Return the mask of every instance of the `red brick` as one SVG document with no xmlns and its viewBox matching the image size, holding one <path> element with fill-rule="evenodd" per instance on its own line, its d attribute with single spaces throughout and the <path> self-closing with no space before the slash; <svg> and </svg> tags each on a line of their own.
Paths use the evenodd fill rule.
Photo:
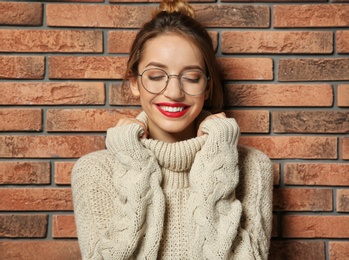
<svg viewBox="0 0 349 260">
<path fill-rule="evenodd" d="M 75 221 L 74 215 L 54 215 L 53 218 L 52 234 L 53 238 L 77 238 Z"/>
<path fill-rule="evenodd" d="M 55 172 L 54 175 L 54 179 L 56 184 L 61 185 L 70 184 L 71 182 L 71 174 L 73 166 L 75 162 L 55 162 L 54 165 Z"/>
<path fill-rule="evenodd" d="M 241 132 L 246 133 L 269 133 L 269 122 L 270 120 L 269 115 L 269 111 L 265 110 L 226 110 L 225 113 L 226 113 L 228 117 L 235 118 L 240 128 Z"/>
<path fill-rule="evenodd" d="M 305 58 L 307 59 L 302 58 L 298 59 L 280 59 L 278 67 L 278 77 L 279 81 L 302 81 L 341 80 L 349 80 L 349 58 Z"/>
<path fill-rule="evenodd" d="M 5 259 L 25 259 L 42 260 L 46 259 L 55 260 L 80 260 L 81 258 L 78 242 L 76 240 L 56 241 L 39 240 L 27 241 L 0 241 L 0 255 Z"/>
<path fill-rule="evenodd" d="M 102 31 L 83 31 L 53 30 L 12 30 L 4 29 L 0 31 L 0 52 L 39 52 L 43 53 L 48 52 L 72 52 L 77 53 L 84 52 L 97 52 L 101 53 L 103 50 L 103 38 Z"/>
<path fill-rule="evenodd" d="M 245 145 L 257 148 L 267 154 L 270 158 L 277 159 L 291 159 L 295 158 L 308 159 L 337 159 L 337 137 L 313 136 L 279 136 L 281 137 L 267 136 L 264 137 L 260 136 L 242 136 L 239 142 L 241 145 Z"/>
<path fill-rule="evenodd" d="M 290 260 L 294 259 L 294 260 L 298 259 L 317 260 L 322 260 L 326 259 L 325 256 L 325 243 L 322 241 L 305 241 L 291 240 L 293 241 L 287 240 L 280 241 L 272 240 L 269 255 L 269 260 Z"/>
<path fill-rule="evenodd" d="M 0 161 L 0 184 L 50 184 L 50 162 L 26 161 L 25 162 L 19 161 L 15 162 L 11 161 Z"/>
<path fill-rule="evenodd" d="M 330 241 L 329 244 L 329 252 L 330 260 L 338 260 L 349 259 L 349 242 L 345 241 Z"/>
<path fill-rule="evenodd" d="M 336 47 L 337 53 L 349 53 L 349 31 L 337 31 L 336 34 Z"/>
<path fill-rule="evenodd" d="M 42 4 L 38 3 L 31 3 L 33 2 L 28 3 L 4 2 L 0 2 L 0 14 L 1 12 L 0 20 L 0 24 L 5 25 L 31 25 L 35 26 L 42 25 L 43 21 L 43 11 Z"/>
<path fill-rule="evenodd" d="M 278 216 L 275 214 L 273 214 L 272 223 L 272 229 L 271 236 L 273 237 L 277 237 L 278 235 Z"/>
<path fill-rule="evenodd" d="M 102 3 L 106 0 L 57 0 L 57 2 L 79 2 L 94 3 Z"/>
<path fill-rule="evenodd" d="M 269 58 L 218 58 L 218 62 L 220 66 L 222 75 L 225 80 L 273 80 L 273 60 Z"/>
<path fill-rule="evenodd" d="M 73 27 L 96 27 L 119 28 L 138 28 L 142 26 L 144 22 L 150 19 L 151 15 L 155 8 L 151 6 L 134 6 L 119 5 L 115 6 L 109 5 L 79 4 L 46 4 L 46 11 L 47 25 L 50 26 Z"/>
<path fill-rule="evenodd" d="M 72 197 L 70 188 L 2 188 L 0 191 L 0 197 L 2 198 L 0 201 L 0 210 L 3 211 L 58 211 L 56 210 L 64 211 L 73 210 Z"/>
<path fill-rule="evenodd" d="M 109 0 L 110 3 L 118 3 L 122 2 L 129 3 L 158 3 L 162 1 L 160 0 Z M 204 2 L 202 3 L 210 2 L 214 2 L 214 0 L 191 0 L 187 2 L 195 3 L 199 3 Z"/>
<path fill-rule="evenodd" d="M 142 26 L 145 21 L 149 20 L 154 9 L 152 6 L 120 6 L 85 5 L 73 4 L 69 5 L 55 4 L 47 4 L 47 25 L 52 26 L 83 27 L 98 27 L 121 28 L 138 28 Z M 269 27 L 270 11 L 268 6 L 246 5 L 220 5 L 214 4 L 206 5 L 195 5 L 196 15 L 196 19 L 208 27 L 254 27 L 265 28 Z"/>
<path fill-rule="evenodd" d="M 0 79 L 43 79 L 45 70 L 45 57 L 33 56 L 0 56 L 0 67 L 2 68 L 0 71 Z"/>
<path fill-rule="evenodd" d="M 129 87 L 129 84 L 126 82 L 124 85 L 120 83 L 111 84 L 109 88 L 109 104 L 114 105 L 140 105 L 140 101 L 138 97 L 133 96 L 133 95 Z"/>
<path fill-rule="evenodd" d="M 280 164 L 278 163 L 273 163 L 273 170 L 274 176 L 273 181 L 273 185 L 278 186 L 276 185 L 280 185 Z"/>
<path fill-rule="evenodd" d="M 46 123 L 47 127 L 47 131 L 51 132 L 70 131 L 68 132 L 81 131 L 100 131 L 105 132 L 109 128 L 115 126 L 119 119 L 129 117 L 134 118 L 140 113 L 140 109 L 49 109 L 47 112 L 47 119 Z"/>
<path fill-rule="evenodd" d="M 349 84 L 347 85 L 341 84 L 343 85 L 338 85 L 337 90 L 337 105 L 340 107 L 349 107 Z"/>
<path fill-rule="evenodd" d="M 136 36 L 137 32 L 138 31 L 125 31 L 122 30 L 118 31 L 109 31 L 108 34 L 108 53 L 129 53 L 132 44 Z"/>
<path fill-rule="evenodd" d="M 108 33 L 108 53 L 129 53 L 132 44 L 134 39 L 135 39 L 137 32 L 135 31 L 111 31 L 109 32 Z M 209 31 L 209 35 L 210 35 L 212 40 L 214 49 L 216 50 L 218 46 L 218 33 L 214 31 Z"/>
<path fill-rule="evenodd" d="M 68 131 L 105 131 L 109 128 L 115 126 L 118 120 L 125 117 L 136 117 L 140 112 L 139 108 L 135 110 L 133 109 L 91 109 L 49 109 L 47 112 L 47 131 L 51 132 Z M 265 133 L 269 132 L 269 115 L 268 111 L 226 111 L 229 117 L 234 117 L 238 122 L 242 132 L 250 132 Z"/>
<path fill-rule="evenodd" d="M 260 2 L 264 3 L 269 2 L 279 2 L 283 3 L 286 1 L 284 0 L 221 0 L 221 2 L 239 2 L 237 3 L 246 2 Z M 327 2 L 327 0 L 289 0 L 286 2 Z M 337 0 L 332 0 L 332 2 L 336 1 Z M 117 1 L 119 0 L 115 0 L 113 1 Z M 347 0 L 343 0 L 341 1 L 345 1 Z M 342 0 L 338 0 L 340 1 Z"/>
<path fill-rule="evenodd" d="M 241 31 L 237 32 L 227 31 L 222 33 L 222 53 L 273 53 L 277 54 L 282 53 L 332 53 L 333 49 L 333 36 L 332 32 L 317 32 L 311 31 L 303 32 L 301 31 L 295 32 L 260 31 Z"/>
<path fill-rule="evenodd" d="M 349 238 L 349 216 L 325 216 L 317 215 L 310 216 L 284 215 L 282 221 L 283 237 L 294 238 Z"/>
<path fill-rule="evenodd" d="M 88 56 L 50 56 L 49 59 L 49 78 L 52 79 L 122 79 L 125 73 L 126 65 L 128 58 L 126 57 Z"/>
<path fill-rule="evenodd" d="M 349 112 L 341 111 L 272 111 L 273 131 L 276 133 L 349 133 Z"/>
<path fill-rule="evenodd" d="M 55 83 L 33 82 L 0 82 L 0 88 L 2 93 L 0 96 L 0 104 L 3 105 L 74 105 L 79 104 L 100 105 L 105 104 L 105 95 L 104 84 L 101 82 L 63 82 Z"/>
<path fill-rule="evenodd" d="M 212 40 L 213 47 L 215 51 L 216 52 L 217 52 L 218 46 L 218 32 L 214 31 L 208 31 L 208 33 L 210 36 Z"/>
<path fill-rule="evenodd" d="M 197 20 L 207 27 L 215 27 L 238 28 L 269 28 L 270 24 L 270 10 L 268 6 L 264 5 L 242 5 L 234 4 L 236 5 L 226 4 L 213 4 L 209 5 L 205 4 L 195 5 L 195 16 Z"/>
<path fill-rule="evenodd" d="M 305 107 L 309 106 L 314 107 L 318 106 L 323 107 L 329 107 L 333 105 L 333 90 L 331 85 L 325 84 L 311 84 L 307 85 L 297 84 L 226 84 L 224 88 L 225 105 L 230 106 L 269 106 L 267 107 L 280 106 Z"/>
<path fill-rule="evenodd" d="M 0 111 L 0 131 L 42 131 L 42 109 L 16 109 L 8 108 L 10 109 L 2 108 Z"/>
<path fill-rule="evenodd" d="M 337 212 L 349 212 L 349 190 L 347 189 L 337 189 Z"/>
<path fill-rule="evenodd" d="M 284 181 L 286 185 L 312 185 L 335 186 L 349 186 L 349 164 L 341 163 L 286 163 L 284 167 Z"/>
<path fill-rule="evenodd" d="M 0 237 L 15 238 L 25 237 L 28 238 L 42 238 L 46 237 L 47 232 L 48 220 L 48 215 L 40 214 L 23 215 L 15 214 L 0 214 Z"/>
<path fill-rule="evenodd" d="M 4 136 L 0 136 L 0 157 L 7 158 L 74 158 L 78 158 L 85 154 L 98 150 L 105 149 L 105 141 L 103 136 L 31 136 L 18 136 L 16 135 L 12 136 L 8 135 L 8 136 L 2 135 Z"/>
<path fill-rule="evenodd" d="M 274 5 L 274 21 L 273 25 L 277 28 L 284 27 L 341 27 L 349 26 L 349 16 L 347 15 L 349 12 L 349 6 L 345 4 L 322 4 L 320 5 L 309 4 L 305 5 Z"/>
<path fill-rule="evenodd" d="M 345 160 L 349 160 L 349 138 L 347 137 L 342 137 L 340 138 L 341 154 L 341 159 Z"/>
<path fill-rule="evenodd" d="M 332 189 L 321 189 L 299 188 L 274 188 L 273 204 L 274 210 L 283 211 L 333 211 L 332 198 Z"/>
</svg>

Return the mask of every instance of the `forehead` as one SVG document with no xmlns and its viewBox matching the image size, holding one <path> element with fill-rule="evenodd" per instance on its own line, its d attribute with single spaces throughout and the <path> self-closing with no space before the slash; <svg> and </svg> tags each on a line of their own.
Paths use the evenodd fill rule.
<svg viewBox="0 0 349 260">
<path fill-rule="evenodd" d="M 205 68 L 202 54 L 198 47 L 187 37 L 178 34 L 172 33 L 165 33 L 167 34 L 162 34 L 152 39 L 148 40 L 144 46 L 141 56 L 140 65 L 146 66 L 147 62 L 155 62 L 162 63 L 168 66 L 195 65 L 200 65 L 203 69 Z"/>
</svg>

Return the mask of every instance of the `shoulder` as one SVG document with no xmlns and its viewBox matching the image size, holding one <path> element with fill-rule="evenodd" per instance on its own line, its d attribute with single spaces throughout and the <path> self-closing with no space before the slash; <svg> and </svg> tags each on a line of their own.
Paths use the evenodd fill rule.
<svg viewBox="0 0 349 260">
<path fill-rule="evenodd" d="M 92 166 L 97 164 L 99 165 L 108 164 L 111 159 L 112 155 L 111 154 L 108 150 L 101 150 L 97 151 L 84 155 L 78 159 L 74 165 L 74 169 L 80 167 L 87 167 Z"/>
<path fill-rule="evenodd" d="M 72 185 L 74 182 L 74 180 L 83 178 L 83 179 L 92 181 L 96 179 L 103 179 L 106 175 L 110 175 L 113 171 L 112 170 L 114 166 L 115 162 L 111 153 L 107 150 L 99 150 L 101 151 L 96 151 L 85 155 L 78 159 L 74 165 L 72 172 Z"/>
<path fill-rule="evenodd" d="M 237 188 L 236 196 L 240 199 L 245 207 L 249 208 L 254 210 L 258 202 L 262 208 L 269 210 L 272 204 L 271 202 L 272 198 L 273 182 L 273 171 L 272 164 L 270 160 L 266 154 L 257 149 L 245 146 L 238 146 L 239 158 L 239 184 Z"/>
<path fill-rule="evenodd" d="M 246 146 L 238 145 L 239 163 L 239 167 L 241 171 L 245 174 L 251 173 L 254 174 L 259 174 L 263 175 L 263 177 L 271 180 L 273 177 L 272 167 L 272 163 L 270 159 L 266 154 L 259 150 L 251 147 Z"/>
<path fill-rule="evenodd" d="M 240 159 L 244 161 L 248 160 L 252 160 L 258 163 L 258 162 L 265 163 L 271 163 L 270 159 L 269 158 L 266 154 L 259 150 L 255 148 L 247 146 L 242 145 L 238 145 L 239 160 Z"/>
</svg>

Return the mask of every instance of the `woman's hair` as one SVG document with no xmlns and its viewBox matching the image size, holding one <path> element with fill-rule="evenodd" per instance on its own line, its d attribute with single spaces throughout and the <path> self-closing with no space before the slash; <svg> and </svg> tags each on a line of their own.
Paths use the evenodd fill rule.
<svg viewBox="0 0 349 260">
<path fill-rule="evenodd" d="M 208 89 L 209 93 L 206 105 L 216 112 L 222 108 L 223 104 L 223 97 L 219 70 L 211 38 L 206 30 L 198 21 L 194 19 L 194 11 L 191 6 L 181 0 L 176 0 L 169 2 L 168 0 L 164 0 L 160 5 L 158 10 L 153 14 L 153 18 L 148 22 L 144 24 L 142 28 L 138 33 L 132 45 L 126 71 L 126 74 L 125 78 L 133 77 L 138 75 L 138 67 L 144 47 L 147 41 L 165 33 L 174 33 L 182 36 L 191 41 L 200 51 L 203 57 L 206 66 L 206 70 L 211 79 L 208 82 Z"/>
</svg>

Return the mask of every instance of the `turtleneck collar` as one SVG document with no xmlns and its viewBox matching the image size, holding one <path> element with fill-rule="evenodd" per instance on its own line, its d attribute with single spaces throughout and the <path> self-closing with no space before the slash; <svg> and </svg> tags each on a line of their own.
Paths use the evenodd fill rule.
<svg viewBox="0 0 349 260">
<path fill-rule="evenodd" d="M 152 151 L 157 159 L 160 166 L 165 168 L 171 171 L 180 172 L 188 172 L 194 160 L 196 154 L 201 148 L 208 136 L 204 135 L 204 136 L 193 138 L 186 140 L 178 142 L 173 143 L 169 143 L 162 141 L 151 139 L 141 139 L 141 142 L 144 147 Z M 147 123 L 148 117 L 144 111 L 137 116 L 137 119 L 141 121 L 146 125 L 148 125 Z M 202 111 L 196 120 L 196 124 L 199 125 L 201 122 L 209 113 L 208 111 Z"/>
<path fill-rule="evenodd" d="M 141 142 L 144 146 L 146 148 L 152 151 L 157 159 L 160 166 L 174 172 L 189 172 L 191 166 L 198 151 L 200 151 L 208 136 L 204 135 L 205 136 L 198 137 L 183 141 L 179 142 L 172 143 L 168 143 L 161 141 L 150 139 L 142 139 Z"/>
</svg>

